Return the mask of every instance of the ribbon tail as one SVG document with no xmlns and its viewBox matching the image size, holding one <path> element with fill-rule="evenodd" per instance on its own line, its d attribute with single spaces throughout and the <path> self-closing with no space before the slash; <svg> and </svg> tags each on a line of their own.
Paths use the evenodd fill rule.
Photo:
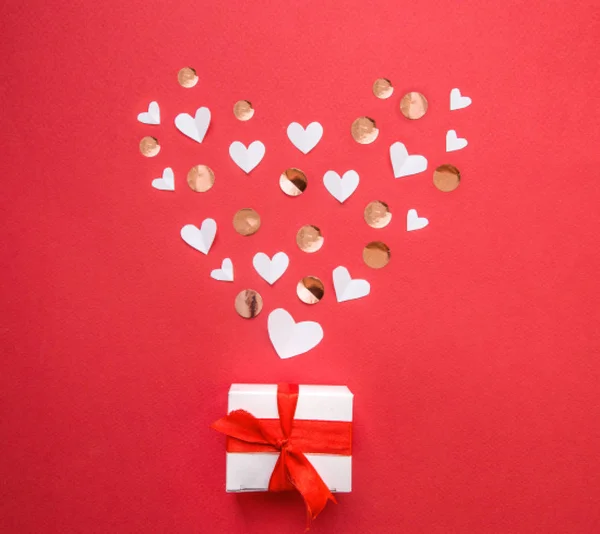
<svg viewBox="0 0 600 534">
<path fill-rule="evenodd" d="M 288 472 L 286 463 L 287 457 L 287 450 L 282 450 L 278 458 L 270 479 L 268 491 L 273 492 L 277 492 L 293 490 L 296 488 L 292 483 Z"/>
</svg>

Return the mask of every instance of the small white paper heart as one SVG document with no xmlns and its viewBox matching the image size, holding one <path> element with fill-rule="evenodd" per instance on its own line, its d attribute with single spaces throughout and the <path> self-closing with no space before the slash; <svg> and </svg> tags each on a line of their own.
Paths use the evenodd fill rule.
<svg viewBox="0 0 600 534">
<path fill-rule="evenodd" d="M 411 231 L 418 230 L 425 228 L 429 223 L 428 219 L 424 217 L 419 217 L 416 209 L 410 209 L 407 213 L 407 231 Z"/>
<path fill-rule="evenodd" d="M 152 125 L 156 125 L 160 124 L 160 109 L 158 103 L 155 101 L 153 101 L 149 104 L 147 112 L 142 112 L 138 114 L 137 120 L 142 123 Z"/>
<path fill-rule="evenodd" d="M 446 151 L 448 152 L 460 150 L 464 148 L 468 145 L 468 141 L 464 138 L 459 138 L 455 130 L 448 130 L 446 137 Z"/>
<path fill-rule="evenodd" d="M 395 142 L 390 147 L 390 156 L 395 178 L 398 178 L 416 174 L 425 171 L 428 163 L 426 158 L 421 155 L 409 155 L 407 150 L 404 144 L 400 142 Z"/>
<path fill-rule="evenodd" d="M 172 168 L 165 168 L 162 173 L 162 177 L 153 179 L 151 184 L 155 189 L 165 191 L 175 191 L 174 174 Z"/>
<path fill-rule="evenodd" d="M 323 134 L 323 128 L 321 124 L 317 122 L 310 123 L 305 129 L 298 122 L 293 122 L 288 126 L 287 131 L 288 137 L 294 146 L 299 149 L 302 153 L 306 154 L 312 150 L 317 145 L 321 139 Z"/>
<path fill-rule="evenodd" d="M 291 358 L 309 351 L 318 345 L 323 338 L 323 330 L 319 323 L 308 321 L 296 323 L 291 315 L 285 309 L 279 308 L 274 310 L 269 314 L 268 321 L 268 328 L 269 336 L 277 354 L 282 359 Z"/>
<path fill-rule="evenodd" d="M 234 141 L 229 148 L 229 154 L 232 159 L 244 172 L 249 173 L 261 162 L 265 154 L 265 145 L 260 141 L 254 141 L 246 148 L 244 144 L 238 141 Z"/>
<path fill-rule="evenodd" d="M 181 113 L 176 116 L 175 120 L 175 124 L 178 130 L 185 135 L 197 142 L 202 143 L 210 124 L 211 118 L 211 113 L 209 109 L 205 107 L 201 107 L 197 109 L 194 117 L 186 113 Z"/>
<path fill-rule="evenodd" d="M 338 173 L 332 170 L 325 172 L 323 180 L 325 187 L 331 195 L 341 203 L 348 199 L 352 195 L 359 185 L 359 176 L 357 172 L 353 170 L 346 171 L 341 178 Z"/>
<path fill-rule="evenodd" d="M 253 265 L 258 274 L 271 285 L 275 283 L 285 272 L 289 265 L 289 258 L 285 252 L 277 252 L 271 259 L 267 254 L 260 252 L 253 257 Z"/>
<path fill-rule="evenodd" d="M 457 110 L 465 108 L 471 105 L 472 101 L 470 97 L 466 96 L 462 96 L 458 88 L 453 88 L 450 93 L 450 110 Z"/>
<path fill-rule="evenodd" d="M 210 218 L 206 218 L 202 223 L 201 227 L 199 228 L 191 224 L 186 225 L 182 228 L 180 233 L 183 240 L 190 246 L 206 255 L 209 251 L 215 238 L 217 229 L 216 221 Z"/>
<path fill-rule="evenodd" d="M 234 281 L 234 277 L 233 266 L 232 262 L 230 258 L 225 258 L 222 262 L 220 269 L 216 269 L 212 270 L 210 276 L 214 279 L 219 281 L 232 282 Z"/>
<path fill-rule="evenodd" d="M 370 283 L 363 279 L 352 279 L 347 268 L 342 266 L 338 266 L 333 271 L 333 282 L 337 301 L 342 302 L 350 300 L 357 299 L 367 296 L 370 292 Z"/>
</svg>

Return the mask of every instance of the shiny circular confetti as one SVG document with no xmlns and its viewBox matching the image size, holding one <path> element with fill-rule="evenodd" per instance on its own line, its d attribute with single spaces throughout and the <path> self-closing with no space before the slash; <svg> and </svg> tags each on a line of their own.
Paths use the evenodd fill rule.
<svg viewBox="0 0 600 534">
<path fill-rule="evenodd" d="M 379 131 L 374 120 L 368 117 L 359 117 L 352 123 L 351 130 L 351 134 L 355 141 L 361 144 L 369 144 L 375 141 L 378 136 Z"/>
<path fill-rule="evenodd" d="M 382 268 L 389 263 L 391 254 L 389 247 L 384 243 L 377 240 L 366 245 L 363 251 L 363 259 L 366 265 L 372 268 L 377 269 Z"/>
<path fill-rule="evenodd" d="M 446 164 L 436 168 L 433 174 L 433 182 L 436 188 L 444 192 L 450 192 L 454 190 L 460 185 L 460 170 L 452 165 Z"/>
<path fill-rule="evenodd" d="M 196 192 L 205 192 L 209 190 L 213 187 L 215 181 L 215 177 L 212 169 L 205 165 L 196 165 L 191 168 L 187 175 L 187 183 L 192 190 Z"/>
<path fill-rule="evenodd" d="M 281 174 L 279 182 L 280 188 L 286 195 L 294 197 L 302 194 L 305 190 L 307 186 L 307 179 L 305 174 L 301 170 L 294 168 L 289 168 Z"/>
<path fill-rule="evenodd" d="M 312 276 L 307 276 L 298 282 L 296 290 L 298 298 L 303 302 L 307 304 L 316 304 L 324 297 L 324 285 L 319 278 Z"/>
<path fill-rule="evenodd" d="M 393 87 L 389 79 L 383 78 L 379 78 L 374 82 L 372 90 L 375 96 L 380 99 L 386 99 L 392 96 L 393 92 Z"/>
<path fill-rule="evenodd" d="M 392 218 L 392 215 L 388 205 L 381 201 L 372 201 L 365 207 L 364 214 L 365 221 L 371 228 L 383 228 L 389 224 Z"/>
<path fill-rule="evenodd" d="M 142 138 L 139 145 L 140 151 L 143 156 L 148 157 L 153 157 L 157 155 L 160 151 L 160 146 L 157 139 L 151 136 L 147 136 Z"/>
<path fill-rule="evenodd" d="M 250 289 L 247 289 L 240 292 L 235 299 L 235 309 L 240 316 L 247 319 L 251 319 L 259 315 L 263 307 L 263 300 L 260 294 L 254 290 Z"/>
<path fill-rule="evenodd" d="M 235 103 L 233 110 L 234 115 L 238 120 L 243 121 L 247 121 L 251 119 L 254 114 L 254 110 L 252 105 L 250 101 L 244 100 L 240 100 Z"/>
<path fill-rule="evenodd" d="M 181 86 L 185 88 L 191 88 L 195 86 L 198 81 L 198 77 L 195 70 L 190 67 L 183 67 L 178 73 L 178 81 Z"/>
<path fill-rule="evenodd" d="M 408 119 L 415 120 L 422 118 L 427 111 L 428 107 L 427 99 L 421 93 L 415 92 L 411 92 L 404 95 L 400 103 L 400 108 L 403 115 Z"/>
<path fill-rule="evenodd" d="M 321 249 L 324 239 L 319 228 L 312 225 L 306 225 L 301 227 L 297 234 L 296 239 L 297 244 L 300 249 L 301 250 L 308 253 L 313 253 Z"/>
<path fill-rule="evenodd" d="M 254 210 L 250 208 L 245 208 L 240 210 L 234 215 L 233 224 L 235 231 L 241 235 L 248 236 L 252 235 L 258 231 L 261 225 L 261 220 L 259 214 Z"/>
</svg>

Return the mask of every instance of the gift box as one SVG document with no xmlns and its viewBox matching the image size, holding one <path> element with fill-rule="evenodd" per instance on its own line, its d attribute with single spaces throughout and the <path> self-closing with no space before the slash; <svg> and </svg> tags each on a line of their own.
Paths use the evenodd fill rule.
<svg viewBox="0 0 600 534">
<path fill-rule="evenodd" d="M 332 492 L 350 492 L 352 469 L 352 419 L 353 395 L 346 386 L 233 384 L 230 388 L 228 402 L 228 415 L 213 424 L 213 428 L 227 435 L 226 454 L 226 490 L 230 492 L 298 490 L 305 499 L 310 518 L 315 518 L 329 500 L 335 501 Z"/>
</svg>

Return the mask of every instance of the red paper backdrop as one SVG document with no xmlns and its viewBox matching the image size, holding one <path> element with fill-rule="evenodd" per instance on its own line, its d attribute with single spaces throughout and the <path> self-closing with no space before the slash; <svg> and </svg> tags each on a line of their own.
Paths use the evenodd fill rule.
<svg viewBox="0 0 600 534">
<path fill-rule="evenodd" d="M 226 411 L 226 393 L 231 382 L 347 383 L 355 394 L 354 491 L 326 509 L 314 526 L 314 533 L 600 533 L 599 200 L 599 151 L 598 2 L 451 2 L 212 2 L 84 2 L 5 2 L 0 9 L 2 24 L 2 319 L 0 531 L 11 533 L 202 532 L 295 533 L 303 530 L 304 514 L 298 495 L 229 495 L 224 492 L 224 439 L 207 426 Z M 322 344 L 304 356 L 281 362 L 268 342 L 267 312 L 282 305 L 298 320 L 319 320 L 326 332 Z M 340 263 L 371 282 L 372 292 L 365 300 L 336 304 L 330 271 Z M 427 173 L 399 180 L 393 178 L 387 150 L 396 139 L 430 159 Z M 212 122 L 204 143 L 196 145 L 174 129 L 174 115 L 203 105 L 212 109 Z M 321 186 L 324 171 L 354 168 L 362 176 L 358 191 L 341 206 Z M 181 226 L 214 217 L 220 228 L 208 257 L 189 248 L 178 236 Z M 264 141 L 267 157 L 248 177 L 227 157 L 231 141 Z M 254 253 L 288 252 L 291 268 L 270 288 L 250 267 Z M 285 137 L 289 122 L 322 122 L 325 135 L 314 151 L 304 157 Z M 250 286 L 264 295 L 265 311 L 254 321 L 241 320 L 232 308 L 235 294 Z M 298 165 L 309 177 L 308 191 L 298 199 L 286 198 L 276 185 L 282 169 Z M 409 122 L 399 114 L 399 97 L 410 89 L 424 92 L 431 106 L 423 121 Z M 445 195 L 432 186 L 431 169 L 446 161 L 460 167 L 464 180 L 457 191 Z M 311 308 L 295 297 L 296 280 L 311 273 L 326 281 L 326 299 Z M 375 198 L 390 203 L 394 220 L 385 230 L 372 230 L 361 220 L 364 205 Z M 250 206 L 260 211 L 264 225 L 253 238 L 235 234 L 230 221 L 236 209 Z M 208 194 L 194 194 L 184 182 L 188 168 L 201 162 L 214 168 L 217 184 Z M 382 271 L 369 270 L 361 261 L 362 246 L 378 238 L 392 248 L 392 262 Z M 374 117 L 382 131 L 374 145 L 357 145 L 349 135 L 350 122 L 362 115 Z M 326 238 L 321 252 L 302 254 L 293 241 L 300 224 L 320 225 Z M 234 260 L 236 279 L 233 285 L 212 281 L 208 274 L 226 255 Z M 176 192 L 156 192 L 149 183 L 169 165 L 176 171 Z M 156 98 L 164 120 L 159 127 L 139 124 L 135 116 Z M 142 135 L 156 135 L 163 147 L 158 157 L 146 160 L 137 151 Z M 381 102 L 371 94 L 371 83 L 382 75 L 394 81 L 394 97 Z M 251 122 L 239 123 L 230 110 L 237 99 L 250 99 L 257 111 Z M 405 213 L 413 207 L 432 222 L 422 231 L 405 233 Z M 446 155 L 443 138 L 449 128 L 470 140 L 467 149 Z M 471 108 L 449 112 L 448 93 L 455 86 L 474 99 Z M 186 64 L 196 68 L 201 80 L 193 90 L 178 86 L 176 72 Z"/>
</svg>

